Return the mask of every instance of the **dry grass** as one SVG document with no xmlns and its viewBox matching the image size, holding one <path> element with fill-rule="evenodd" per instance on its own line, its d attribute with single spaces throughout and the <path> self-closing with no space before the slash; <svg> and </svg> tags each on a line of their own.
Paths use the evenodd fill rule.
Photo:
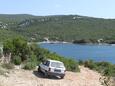
<svg viewBox="0 0 115 86">
<path fill-rule="evenodd" d="M 5 72 L 1 66 L 1 63 L 0 66 L 0 75 L 4 75 L 4 71 Z"/>
<path fill-rule="evenodd" d="M 2 64 L 1 66 L 6 69 L 13 69 L 14 67 L 15 66 L 11 63 L 4 63 L 6 64 Z"/>
<path fill-rule="evenodd" d="M 1 64 L 0 65 L 0 75 L 7 76 L 7 73 L 9 73 L 8 70 L 3 68 Z"/>
</svg>

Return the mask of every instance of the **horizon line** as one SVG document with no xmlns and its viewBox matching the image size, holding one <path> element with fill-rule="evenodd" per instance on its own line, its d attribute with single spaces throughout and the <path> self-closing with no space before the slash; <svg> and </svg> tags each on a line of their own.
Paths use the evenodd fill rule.
<svg viewBox="0 0 115 86">
<path fill-rule="evenodd" d="M 115 18 L 110 18 L 112 17 L 108 18 L 110 17 L 103 17 L 91 16 L 86 15 L 74 14 L 53 14 L 41 15 L 29 13 L 0 13 L 0 15 L 25 15 L 38 16 L 42 16 L 40 17 L 44 16 L 42 17 L 47 16 L 80 16 L 85 17 L 94 18 L 107 19 L 115 19 Z"/>
</svg>

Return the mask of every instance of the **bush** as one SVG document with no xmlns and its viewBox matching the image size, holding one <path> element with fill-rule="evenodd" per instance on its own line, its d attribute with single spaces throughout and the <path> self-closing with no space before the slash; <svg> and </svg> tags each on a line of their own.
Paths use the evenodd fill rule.
<svg viewBox="0 0 115 86">
<path fill-rule="evenodd" d="M 72 59 L 66 59 L 63 61 L 66 67 L 66 68 L 68 71 L 79 72 L 80 70 L 78 66 L 78 62 Z"/>
<path fill-rule="evenodd" d="M 97 70 L 97 66 L 95 62 L 93 60 L 89 60 L 84 62 L 84 66 L 94 70 Z"/>
<path fill-rule="evenodd" d="M 1 67 L 8 69 L 13 69 L 14 67 L 15 66 L 11 63 L 6 63 L 1 65 L 3 66 Z"/>
<path fill-rule="evenodd" d="M 4 48 L 3 49 L 5 55 L 6 53 L 6 55 L 10 53 L 12 53 L 12 57 L 13 56 L 17 55 L 20 56 L 22 61 L 27 60 L 28 56 L 30 53 L 30 49 L 28 45 L 26 40 L 20 37 L 16 38 L 15 38 L 11 40 L 11 39 L 4 42 L 3 44 Z"/>
<path fill-rule="evenodd" d="M 34 54 L 33 51 L 30 57 L 27 61 L 27 62 L 24 67 L 24 69 L 30 70 L 34 69 L 37 65 L 37 58 Z"/>
<path fill-rule="evenodd" d="M 86 61 L 84 62 L 84 66 L 97 71 L 103 75 L 106 76 L 110 76 L 115 77 L 115 65 L 110 64 L 112 63 L 106 62 L 95 62 L 91 60 Z"/>
<path fill-rule="evenodd" d="M 21 63 L 21 57 L 17 56 L 14 56 L 13 59 L 13 63 L 16 65 L 20 65 Z"/>
<path fill-rule="evenodd" d="M 34 62 L 27 62 L 24 67 L 24 69 L 29 70 L 35 69 L 36 65 Z"/>
<path fill-rule="evenodd" d="M 79 65 L 83 65 L 84 63 L 84 61 L 82 60 L 80 60 L 78 61 Z"/>
</svg>

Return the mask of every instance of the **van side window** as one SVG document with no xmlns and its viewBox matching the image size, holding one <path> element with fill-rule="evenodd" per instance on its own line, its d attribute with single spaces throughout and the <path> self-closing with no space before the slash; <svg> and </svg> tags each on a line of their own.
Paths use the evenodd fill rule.
<svg viewBox="0 0 115 86">
<path fill-rule="evenodd" d="M 45 66 L 46 62 L 46 61 L 44 61 L 43 63 Z"/>
<path fill-rule="evenodd" d="M 50 62 L 48 60 L 46 63 L 46 66 L 49 66 Z"/>
<path fill-rule="evenodd" d="M 49 66 L 50 62 L 49 61 L 45 61 L 43 64 L 47 66 Z"/>
</svg>

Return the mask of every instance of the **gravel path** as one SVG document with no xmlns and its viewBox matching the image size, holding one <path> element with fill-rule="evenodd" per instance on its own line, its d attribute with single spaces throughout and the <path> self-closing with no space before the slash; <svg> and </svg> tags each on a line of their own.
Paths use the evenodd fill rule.
<svg viewBox="0 0 115 86">
<path fill-rule="evenodd" d="M 0 83 L 2 86 L 103 86 L 101 85 L 100 85 L 99 78 L 100 78 L 100 74 L 94 71 L 90 70 L 87 68 L 85 68 L 81 66 L 81 68 L 80 66 L 81 72 L 79 73 L 68 72 L 67 70 L 66 75 L 64 79 L 59 79 L 55 77 L 49 78 L 43 78 L 43 76 L 36 71 L 28 71 L 20 69 L 19 70 L 15 70 L 11 71 L 10 75 L 9 73 L 8 76 L 9 77 L 0 76 Z"/>
</svg>

